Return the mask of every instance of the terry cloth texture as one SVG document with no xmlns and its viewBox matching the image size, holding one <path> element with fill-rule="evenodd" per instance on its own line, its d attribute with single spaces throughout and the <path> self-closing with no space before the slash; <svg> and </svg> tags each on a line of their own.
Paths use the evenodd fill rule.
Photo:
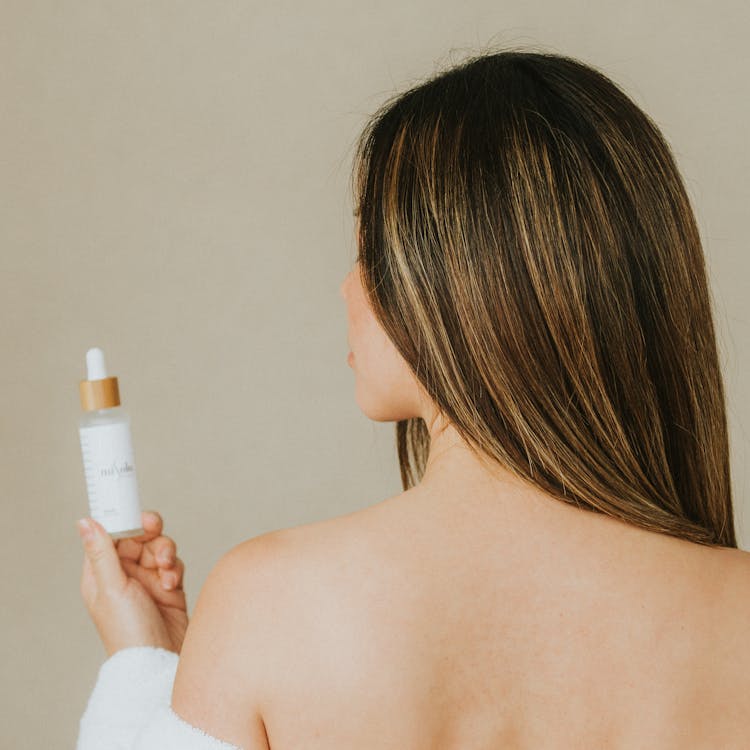
<svg viewBox="0 0 750 750">
<path fill-rule="evenodd" d="M 177 653 L 162 648 L 149 646 L 137 646 L 119 650 L 110 656 L 100 667 L 96 682 L 80 721 L 76 750 L 243 750 L 237 746 L 215 738 L 179 717 L 171 708 L 171 694 L 179 657 Z"/>
</svg>

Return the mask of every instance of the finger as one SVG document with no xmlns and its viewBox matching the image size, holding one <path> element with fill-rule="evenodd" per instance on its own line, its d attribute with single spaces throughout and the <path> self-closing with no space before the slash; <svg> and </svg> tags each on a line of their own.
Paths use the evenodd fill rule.
<svg viewBox="0 0 750 750">
<path fill-rule="evenodd" d="M 88 517 L 77 521 L 78 532 L 81 537 L 87 562 L 91 567 L 91 571 L 98 587 L 104 590 L 123 587 L 127 582 L 127 576 L 123 570 L 113 541 L 108 532 L 93 518 Z"/>
<path fill-rule="evenodd" d="M 162 533 L 163 527 L 163 520 L 160 514 L 156 511 L 143 511 L 141 514 L 141 521 L 144 533 L 134 537 L 129 538 L 136 542 L 145 542 L 157 537 Z"/>
<path fill-rule="evenodd" d="M 156 539 L 143 545 L 143 549 L 140 559 L 140 564 L 146 567 L 161 567 L 168 568 L 173 565 L 177 556 L 176 543 L 170 538 L 165 536 L 161 536 Z"/>
<path fill-rule="evenodd" d="M 116 547 L 118 554 L 121 559 L 127 559 L 135 562 L 139 562 L 143 549 L 145 543 L 137 541 L 131 537 L 117 540 L 116 543 Z"/>
<path fill-rule="evenodd" d="M 139 565 L 128 560 L 123 560 L 123 567 L 128 575 L 141 583 L 149 594 L 156 602 L 170 606 L 182 606 L 185 601 L 185 596 L 184 591 L 180 588 L 167 590 L 162 587 L 159 572 L 153 569 L 146 569 Z"/>
<path fill-rule="evenodd" d="M 148 568 L 161 567 L 168 567 L 172 565 L 176 556 L 176 544 L 171 538 L 163 535 L 148 542 L 136 542 L 132 538 L 119 540 L 117 545 L 118 555 L 123 559 L 128 559 L 138 563 Z"/>
<path fill-rule="evenodd" d="M 183 561 L 178 557 L 173 567 L 168 569 L 159 568 L 159 573 L 161 585 L 166 590 L 179 590 L 183 588 L 184 572 L 185 567 Z"/>
<path fill-rule="evenodd" d="M 97 587 L 93 572 L 88 557 L 84 556 L 81 576 L 80 581 L 80 592 L 84 602 L 90 602 L 95 595 Z"/>
</svg>

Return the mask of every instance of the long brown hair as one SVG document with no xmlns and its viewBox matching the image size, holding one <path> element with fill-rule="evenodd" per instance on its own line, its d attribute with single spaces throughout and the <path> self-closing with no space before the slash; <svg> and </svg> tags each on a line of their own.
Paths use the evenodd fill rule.
<svg viewBox="0 0 750 750">
<path fill-rule="evenodd" d="M 689 199 L 669 147 L 655 124 L 608 76 L 568 56 L 516 49 L 475 55 L 386 101 L 371 118 L 357 142 L 353 173 L 353 193 L 360 218 L 360 272 L 375 315 L 430 397 L 471 448 L 563 501 L 655 531 L 703 544 L 736 547 L 724 395 L 701 240 Z M 421 417 L 397 421 L 396 435 L 403 488 L 407 489 L 421 480 L 429 450 L 429 433 Z"/>
</svg>

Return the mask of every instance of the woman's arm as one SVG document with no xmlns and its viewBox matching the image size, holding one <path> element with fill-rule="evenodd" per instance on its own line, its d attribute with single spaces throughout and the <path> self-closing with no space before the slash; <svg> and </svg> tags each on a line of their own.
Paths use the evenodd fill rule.
<svg viewBox="0 0 750 750">
<path fill-rule="evenodd" d="M 273 599 L 285 586 L 276 561 L 281 555 L 282 544 L 279 532 L 269 532 L 239 544 L 222 557 L 211 571 L 202 588 L 183 644 L 172 695 L 171 707 L 176 714 L 191 724 L 248 750 L 271 750 L 260 708 L 274 669 L 268 657 L 273 651 L 274 623 L 270 620 L 277 614 Z"/>
<path fill-rule="evenodd" d="M 94 522 L 92 535 L 83 541 L 86 552 L 81 592 L 110 657 L 102 666 L 80 725 L 77 750 L 164 750 L 174 748 L 270 750 L 260 710 L 261 686 L 268 684 L 270 670 L 265 669 L 262 657 L 270 648 L 275 629 L 268 621 L 275 593 L 283 583 L 271 564 L 279 548 L 277 532 L 267 533 L 236 546 L 221 558 L 207 578 L 189 626 L 181 580 L 182 566 L 172 549 L 172 565 L 178 588 L 167 592 L 161 589 L 162 572 L 156 560 L 174 544 L 161 534 L 162 522 L 156 513 L 151 530 L 137 543 L 137 550 L 114 544 L 102 527 Z"/>
</svg>

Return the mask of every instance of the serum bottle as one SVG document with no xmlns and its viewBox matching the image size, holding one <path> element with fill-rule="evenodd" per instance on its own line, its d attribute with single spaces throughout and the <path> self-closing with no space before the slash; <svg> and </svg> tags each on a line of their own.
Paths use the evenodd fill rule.
<svg viewBox="0 0 750 750">
<path fill-rule="evenodd" d="M 120 405 L 119 387 L 117 377 L 107 375 L 103 351 L 96 346 L 86 352 L 87 379 L 80 381 L 79 388 L 81 405 L 84 411 L 79 420 L 79 432 L 89 504 L 90 516 L 102 525 L 114 540 L 144 534 L 141 524 L 141 514 L 130 425 L 130 417 Z"/>
</svg>

